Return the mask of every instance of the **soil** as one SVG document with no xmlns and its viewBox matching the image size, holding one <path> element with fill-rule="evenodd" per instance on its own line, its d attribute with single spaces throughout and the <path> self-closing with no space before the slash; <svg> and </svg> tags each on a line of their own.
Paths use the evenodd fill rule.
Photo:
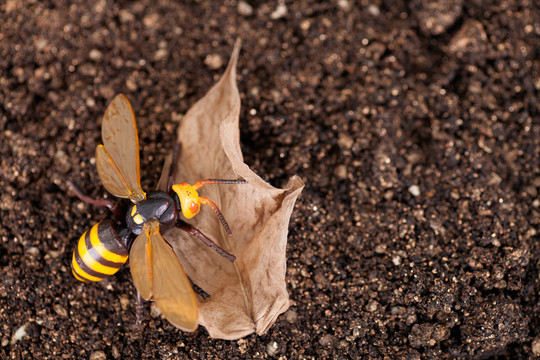
<svg viewBox="0 0 540 360">
<path fill-rule="evenodd" d="M 362 359 L 532 358 L 540 355 L 539 255 L 540 175 L 540 9 L 537 1 L 388 1 L 384 0 L 288 1 L 105 1 L 90 2 L 7 0 L 0 5 L 0 359 L 259 359 Z M 127 268 L 99 284 L 79 284 L 70 273 L 72 250 L 82 232 L 109 215 L 106 210 L 83 204 L 67 189 L 69 179 L 93 197 L 104 196 L 95 168 L 94 149 L 100 142 L 100 119 L 109 101 L 120 91 L 128 96 L 138 117 L 143 188 L 152 189 L 159 177 L 164 157 L 171 152 L 175 130 L 184 113 L 221 76 L 237 36 L 244 40 L 238 66 L 238 83 L 242 98 L 241 139 L 246 163 L 271 184 L 282 187 L 290 176 L 298 173 L 306 183 L 290 223 L 287 279 L 292 304 L 265 336 L 252 335 L 237 341 L 211 340 L 203 327 L 193 334 L 182 333 L 148 310 L 142 334 L 135 329 L 135 291 Z"/>
</svg>

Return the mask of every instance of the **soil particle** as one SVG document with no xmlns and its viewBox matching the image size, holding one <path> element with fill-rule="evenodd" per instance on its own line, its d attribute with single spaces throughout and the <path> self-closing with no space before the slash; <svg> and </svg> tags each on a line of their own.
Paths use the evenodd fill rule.
<svg viewBox="0 0 540 360">
<path fill-rule="evenodd" d="M 427 347 L 432 347 L 438 343 L 448 338 L 450 334 L 449 330 L 445 326 L 437 324 L 414 324 L 408 337 L 410 345 L 414 348 Z"/>
<path fill-rule="evenodd" d="M 240 0 L 238 3 L 237 9 L 239 14 L 246 17 L 249 16 L 251 16 L 253 13 L 253 7 L 248 3 L 246 1 Z"/>
<path fill-rule="evenodd" d="M 446 1 L 426 0 L 419 0 L 417 1 L 413 1 L 413 8 L 416 9 L 415 14 L 418 20 L 421 29 L 425 35 L 440 35 L 450 28 L 462 14 L 463 0 L 450 0 Z"/>
<path fill-rule="evenodd" d="M 459 30 L 452 38 L 449 45 L 449 50 L 459 58 L 463 58 L 467 54 L 485 52 L 487 48 L 487 35 L 482 25 L 479 21 L 468 19 Z"/>
<path fill-rule="evenodd" d="M 532 352 L 534 356 L 540 356 L 540 338 L 535 338 L 535 339 L 532 343 Z"/>
<path fill-rule="evenodd" d="M 105 352 L 101 351 L 94 351 L 96 352 L 92 352 L 89 357 L 89 360 L 106 360 L 107 358 Z"/>
</svg>

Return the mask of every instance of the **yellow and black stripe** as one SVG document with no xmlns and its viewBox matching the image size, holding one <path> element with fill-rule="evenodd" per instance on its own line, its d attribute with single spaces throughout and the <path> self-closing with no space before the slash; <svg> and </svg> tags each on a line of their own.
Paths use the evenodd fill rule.
<svg viewBox="0 0 540 360">
<path fill-rule="evenodd" d="M 78 280 L 83 282 L 94 281 L 99 281 L 117 272 L 128 259 L 128 250 L 126 246 L 120 239 L 114 228 L 111 220 L 106 220 L 93 226 L 91 230 L 87 231 L 80 237 L 77 248 L 73 251 L 72 268 L 73 276 Z"/>
</svg>

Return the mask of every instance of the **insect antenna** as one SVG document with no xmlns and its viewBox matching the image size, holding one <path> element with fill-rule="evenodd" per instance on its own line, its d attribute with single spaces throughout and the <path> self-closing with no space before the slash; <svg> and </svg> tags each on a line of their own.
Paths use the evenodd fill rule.
<svg viewBox="0 0 540 360">
<path fill-rule="evenodd" d="M 200 188 L 204 185 L 211 184 L 246 184 L 247 182 L 246 180 L 240 179 L 229 180 L 223 179 L 204 179 L 206 180 L 201 180 L 196 182 L 193 186 L 196 189 Z"/>
</svg>

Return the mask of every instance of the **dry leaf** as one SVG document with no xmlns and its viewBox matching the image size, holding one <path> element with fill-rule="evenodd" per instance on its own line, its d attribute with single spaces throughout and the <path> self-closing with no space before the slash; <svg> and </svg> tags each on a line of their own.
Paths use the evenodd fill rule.
<svg viewBox="0 0 540 360">
<path fill-rule="evenodd" d="M 289 306 L 289 302 L 285 279 L 286 271 L 286 246 L 289 220 L 296 200 L 304 185 L 299 177 L 293 176 L 284 189 L 274 188 L 259 177 L 244 163 L 239 140 L 240 99 L 236 83 L 236 65 L 241 43 L 237 41 L 226 71 L 218 83 L 186 113 L 178 129 L 178 139 L 182 147 L 177 163 L 176 182 L 184 181 L 190 183 L 207 178 L 235 179 L 240 178 L 247 180 L 249 184 L 233 185 L 206 185 L 199 193 L 216 202 L 230 225 L 233 235 L 229 238 L 215 215 L 209 207 L 203 207 L 200 214 L 189 221 L 229 252 L 236 256 L 236 261 L 232 263 L 181 230 L 175 228 L 166 233 L 165 238 L 173 247 L 189 277 L 212 297 L 204 301 L 199 297 L 199 323 L 204 326 L 213 338 L 237 339 L 252 333 L 263 334 Z M 166 163 L 162 179 L 166 179 L 169 167 Z M 162 190 L 165 182 L 160 180 Z"/>
</svg>

